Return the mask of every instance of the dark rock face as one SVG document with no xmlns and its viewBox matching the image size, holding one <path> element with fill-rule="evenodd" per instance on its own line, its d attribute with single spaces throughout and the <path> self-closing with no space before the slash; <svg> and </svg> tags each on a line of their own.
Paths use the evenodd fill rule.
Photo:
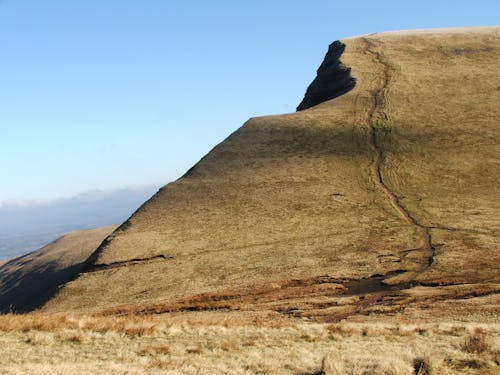
<svg viewBox="0 0 500 375">
<path fill-rule="evenodd" d="M 340 58 L 345 49 L 345 44 L 339 41 L 335 41 L 330 45 L 327 53 L 322 63 L 317 71 L 317 76 L 309 86 L 303 99 L 297 108 L 297 111 L 303 110 L 319 104 L 325 101 L 333 99 L 350 91 L 356 85 L 356 79 L 352 77 L 350 73 L 351 69 L 345 66 L 341 63 Z"/>
</svg>

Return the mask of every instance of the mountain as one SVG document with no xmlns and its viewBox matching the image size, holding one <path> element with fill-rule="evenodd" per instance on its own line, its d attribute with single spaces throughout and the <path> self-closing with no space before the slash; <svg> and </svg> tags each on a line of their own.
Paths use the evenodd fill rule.
<svg viewBox="0 0 500 375">
<path fill-rule="evenodd" d="M 163 187 L 100 245 L 74 280 L 65 284 L 43 307 L 44 311 L 118 312 L 227 311 L 272 311 L 304 318 L 334 321 L 373 310 L 394 314 L 432 296 L 437 299 L 495 295 L 499 290 L 498 207 L 498 120 L 500 112 L 500 27 L 379 33 L 333 42 L 297 113 L 253 118 L 213 149 L 180 179 Z"/>
</svg>

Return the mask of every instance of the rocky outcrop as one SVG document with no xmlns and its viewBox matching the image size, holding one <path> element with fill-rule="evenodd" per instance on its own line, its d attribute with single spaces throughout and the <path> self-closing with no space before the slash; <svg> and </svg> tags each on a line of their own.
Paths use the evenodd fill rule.
<svg viewBox="0 0 500 375">
<path fill-rule="evenodd" d="M 297 108 L 297 112 L 317 105 L 325 101 L 333 99 L 350 91 L 356 85 L 356 79 L 351 76 L 351 69 L 343 65 L 340 58 L 345 49 L 345 44 L 339 41 L 335 41 L 330 45 L 327 53 L 322 63 L 317 71 L 317 76 L 309 86 L 303 99 Z"/>
</svg>

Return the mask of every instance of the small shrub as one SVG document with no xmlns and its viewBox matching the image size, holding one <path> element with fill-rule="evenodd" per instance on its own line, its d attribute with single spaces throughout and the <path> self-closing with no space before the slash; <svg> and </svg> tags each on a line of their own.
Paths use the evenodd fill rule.
<svg viewBox="0 0 500 375">
<path fill-rule="evenodd" d="M 320 370 L 315 371 L 311 373 L 307 372 L 308 373 L 301 373 L 298 375 L 325 375 L 325 372 L 324 371 L 320 369 Z"/>
<path fill-rule="evenodd" d="M 329 332 L 333 334 L 343 334 L 345 331 L 343 327 L 339 324 L 331 324 L 327 326 L 328 333 Z"/>
<path fill-rule="evenodd" d="M 173 361 L 161 359 L 155 359 L 150 362 L 149 361 L 148 367 L 151 368 L 170 369 L 175 367 L 175 363 Z"/>
<path fill-rule="evenodd" d="M 476 329 L 473 334 L 466 337 L 462 345 L 462 349 L 466 352 L 470 354 L 481 354 L 489 350 L 489 344 L 486 336 L 484 332 L 480 329 Z"/>
<path fill-rule="evenodd" d="M 30 332 L 26 338 L 25 336 L 24 342 L 31 345 L 48 345 L 52 343 L 52 338 L 48 334 L 39 332 Z"/>
<path fill-rule="evenodd" d="M 190 354 L 200 354 L 204 351 L 203 350 L 201 346 L 196 346 L 198 347 L 190 347 L 186 349 L 186 352 Z"/>
<path fill-rule="evenodd" d="M 424 328 L 418 327 L 413 330 L 420 335 L 422 336 L 426 334 L 427 332 L 428 331 Z"/>
<path fill-rule="evenodd" d="M 478 358 L 466 359 L 448 358 L 444 361 L 448 366 L 454 369 L 463 370 L 468 368 L 477 370 L 480 369 L 485 369 L 489 366 L 488 365 L 486 361 Z"/>
<path fill-rule="evenodd" d="M 246 347 L 254 346 L 256 345 L 256 341 L 252 339 L 248 339 L 250 340 L 245 341 L 242 345 Z"/>
<path fill-rule="evenodd" d="M 166 344 L 161 344 L 163 345 L 151 345 L 145 346 L 139 350 L 138 354 L 143 356 L 147 355 L 151 355 L 152 356 L 158 354 L 162 354 L 167 355 L 165 354 L 170 354 L 171 350 L 170 346 Z"/>
<path fill-rule="evenodd" d="M 428 358 L 422 357 L 418 357 L 413 360 L 413 367 L 415 371 L 415 375 L 431 375 L 432 373 L 432 367 L 430 362 Z"/>
<path fill-rule="evenodd" d="M 315 342 L 317 339 L 312 336 L 308 334 L 302 334 L 300 337 L 300 339 L 305 341 L 308 342 Z"/>
<path fill-rule="evenodd" d="M 123 329 L 123 333 L 127 336 L 132 337 L 139 337 L 152 334 L 156 331 L 156 327 L 153 325 L 151 326 L 137 326 L 127 327 Z"/>
<path fill-rule="evenodd" d="M 442 333 L 445 334 L 453 336 L 460 336 L 463 332 L 466 329 L 462 326 L 452 326 L 448 329 L 443 331 Z"/>
<path fill-rule="evenodd" d="M 224 351 L 230 351 L 237 350 L 239 349 L 238 345 L 233 342 L 227 341 L 220 343 L 220 349 L 222 349 Z"/>
<path fill-rule="evenodd" d="M 81 344 L 85 342 L 86 341 L 86 337 L 82 334 L 69 334 L 65 339 L 65 341 L 77 344 Z"/>
</svg>

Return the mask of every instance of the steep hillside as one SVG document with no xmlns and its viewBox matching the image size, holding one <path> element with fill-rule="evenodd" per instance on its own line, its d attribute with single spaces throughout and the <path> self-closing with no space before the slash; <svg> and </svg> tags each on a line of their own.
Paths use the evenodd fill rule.
<svg viewBox="0 0 500 375">
<path fill-rule="evenodd" d="M 158 312 L 204 310 L 276 311 L 284 314 L 332 321 L 376 309 L 392 313 L 429 298 L 435 301 L 483 295 L 495 296 L 499 292 L 498 205 L 499 188 L 498 128 L 500 93 L 500 27 L 373 34 L 333 43 L 297 113 L 251 119 L 208 154 L 179 180 L 165 186 L 109 237 L 89 259 L 84 270 L 44 306 L 45 311 Z"/>
<path fill-rule="evenodd" d="M 50 296 L 54 293 L 58 286 L 62 285 L 80 271 L 84 262 L 103 240 L 108 235 L 117 227 L 109 226 L 95 229 L 78 231 L 67 234 L 38 250 L 20 257 L 0 263 L 0 312 L 4 313 L 9 311 L 22 312 L 28 311 L 38 307 Z"/>
</svg>

